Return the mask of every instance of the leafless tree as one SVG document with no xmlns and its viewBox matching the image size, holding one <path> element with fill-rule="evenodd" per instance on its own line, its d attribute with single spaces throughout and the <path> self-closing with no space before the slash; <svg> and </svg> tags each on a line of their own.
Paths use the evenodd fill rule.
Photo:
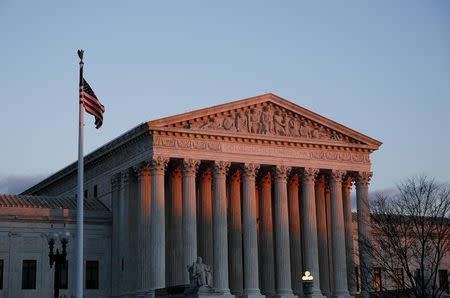
<svg viewBox="0 0 450 298">
<path fill-rule="evenodd" d="M 364 238 L 359 246 L 366 246 L 370 252 L 374 267 L 382 268 L 382 273 L 388 282 L 379 283 L 374 286 L 386 294 L 393 289 L 397 289 L 396 296 L 404 295 L 416 297 L 440 297 L 444 294 L 437 282 L 438 278 L 438 269 L 445 256 L 450 253 L 450 187 L 445 184 L 441 184 L 426 176 L 421 176 L 408 179 L 397 186 L 398 192 L 394 195 L 389 196 L 380 194 L 370 203 L 372 236 L 371 242 Z M 370 272 L 375 275 L 380 273 L 371 268 Z M 372 276 L 372 280 L 376 283 L 379 276 Z"/>
</svg>

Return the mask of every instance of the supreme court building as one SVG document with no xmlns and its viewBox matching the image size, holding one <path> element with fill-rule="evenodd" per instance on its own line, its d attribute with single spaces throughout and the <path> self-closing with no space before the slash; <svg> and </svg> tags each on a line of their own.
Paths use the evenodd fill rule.
<svg viewBox="0 0 450 298">
<path fill-rule="evenodd" d="M 99 297 L 147 297 L 179 293 L 190 282 L 187 268 L 199 255 L 212 269 L 214 287 L 224 295 L 255 298 L 263 296 L 290 297 L 303 295 L 301 277 L 307 269 L 313 276 L 313 297 L 348 297 L 356 292 L 351 200 L 351 190 L 356 189 L 358 237 L 369 237 L 370 229 L 364 224 L 368 216 L 368 190 L 371 173 L 370 154 L 380 147 L 380 142 L 273 94 L 254 97 L 143 123 L 120 136 L 85 157 L 85 200 L 99 200 L 111 213 L 110 230 L 107 239 L 110 251 L 105 262 L 106 287 Z M 72 197 L 76 195 L 77 167 L 74 163 L 25 191 L 22 195 Z M 370 260 L 361 249 L 357 262 L 370 264 Z M 359 274 L 358 284 L 368 278 L 363 269 Z M 363 282 L 362 295 L 366 290 Z"/>
</svg>

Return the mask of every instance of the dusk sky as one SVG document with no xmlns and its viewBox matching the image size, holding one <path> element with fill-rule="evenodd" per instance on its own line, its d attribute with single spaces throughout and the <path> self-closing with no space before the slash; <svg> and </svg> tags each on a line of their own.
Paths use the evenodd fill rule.
<svg viewBox="0 0 450 298">
<path fill-rule="evenodd" d="M 442 182 L 450 182 L 450 1 L 316 1 L 312 4 L 301 1 L 28 1 L 0 0 L 0 25 L 2 70 L 0 74 L 1 105 L 0 128 L 1 151 L 0 158 L 0 193 L 16 193 L 77 160 L 78 110 L 78 48 L 85 49 L 85 77 L 106 108 L 103 127 L 96 131 L 93 117 L 86 115 L 85 153 L 90 152 L 142 122 L 270 92 L 383 142 L 381 149 L 372 155 L 374 176 L 370 190 L 387 190 L 411 175 L 426 174 Z"/>
</svg>

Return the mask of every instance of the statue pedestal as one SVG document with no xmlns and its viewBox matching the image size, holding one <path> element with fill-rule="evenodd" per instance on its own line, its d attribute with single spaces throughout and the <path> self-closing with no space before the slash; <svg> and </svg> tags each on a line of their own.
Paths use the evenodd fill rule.
<svg viewBox="0 0 450 298">
<path fill-rule="evenodd" d="M 189 289 L 185 291 L 184 297 L 195 298 L 234 298 L 234 295 L 233 295 L 229 293 L 223 293 L 211 287 L 207 286 L 202 286 L 196 291 L 189 291 Z"/>
</svg>

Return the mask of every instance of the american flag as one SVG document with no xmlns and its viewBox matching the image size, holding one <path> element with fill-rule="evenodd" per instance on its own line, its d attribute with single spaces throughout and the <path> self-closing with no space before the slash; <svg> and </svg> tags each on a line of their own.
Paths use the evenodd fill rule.
<svg viewBox="0 0 450 298">
<path fill-rule="evenodd" d="M 104 106 L 100 102 L 92 89 L 85 79 L 83 77 L 83 87 L 80 86 L 80 101 L 82 102 L 86 112 L 94 116 L 95 118 L 95 126 L 97 129 L 101 127 L 103 122 L 103 114 L 105 110 Z"/>
</svg>

